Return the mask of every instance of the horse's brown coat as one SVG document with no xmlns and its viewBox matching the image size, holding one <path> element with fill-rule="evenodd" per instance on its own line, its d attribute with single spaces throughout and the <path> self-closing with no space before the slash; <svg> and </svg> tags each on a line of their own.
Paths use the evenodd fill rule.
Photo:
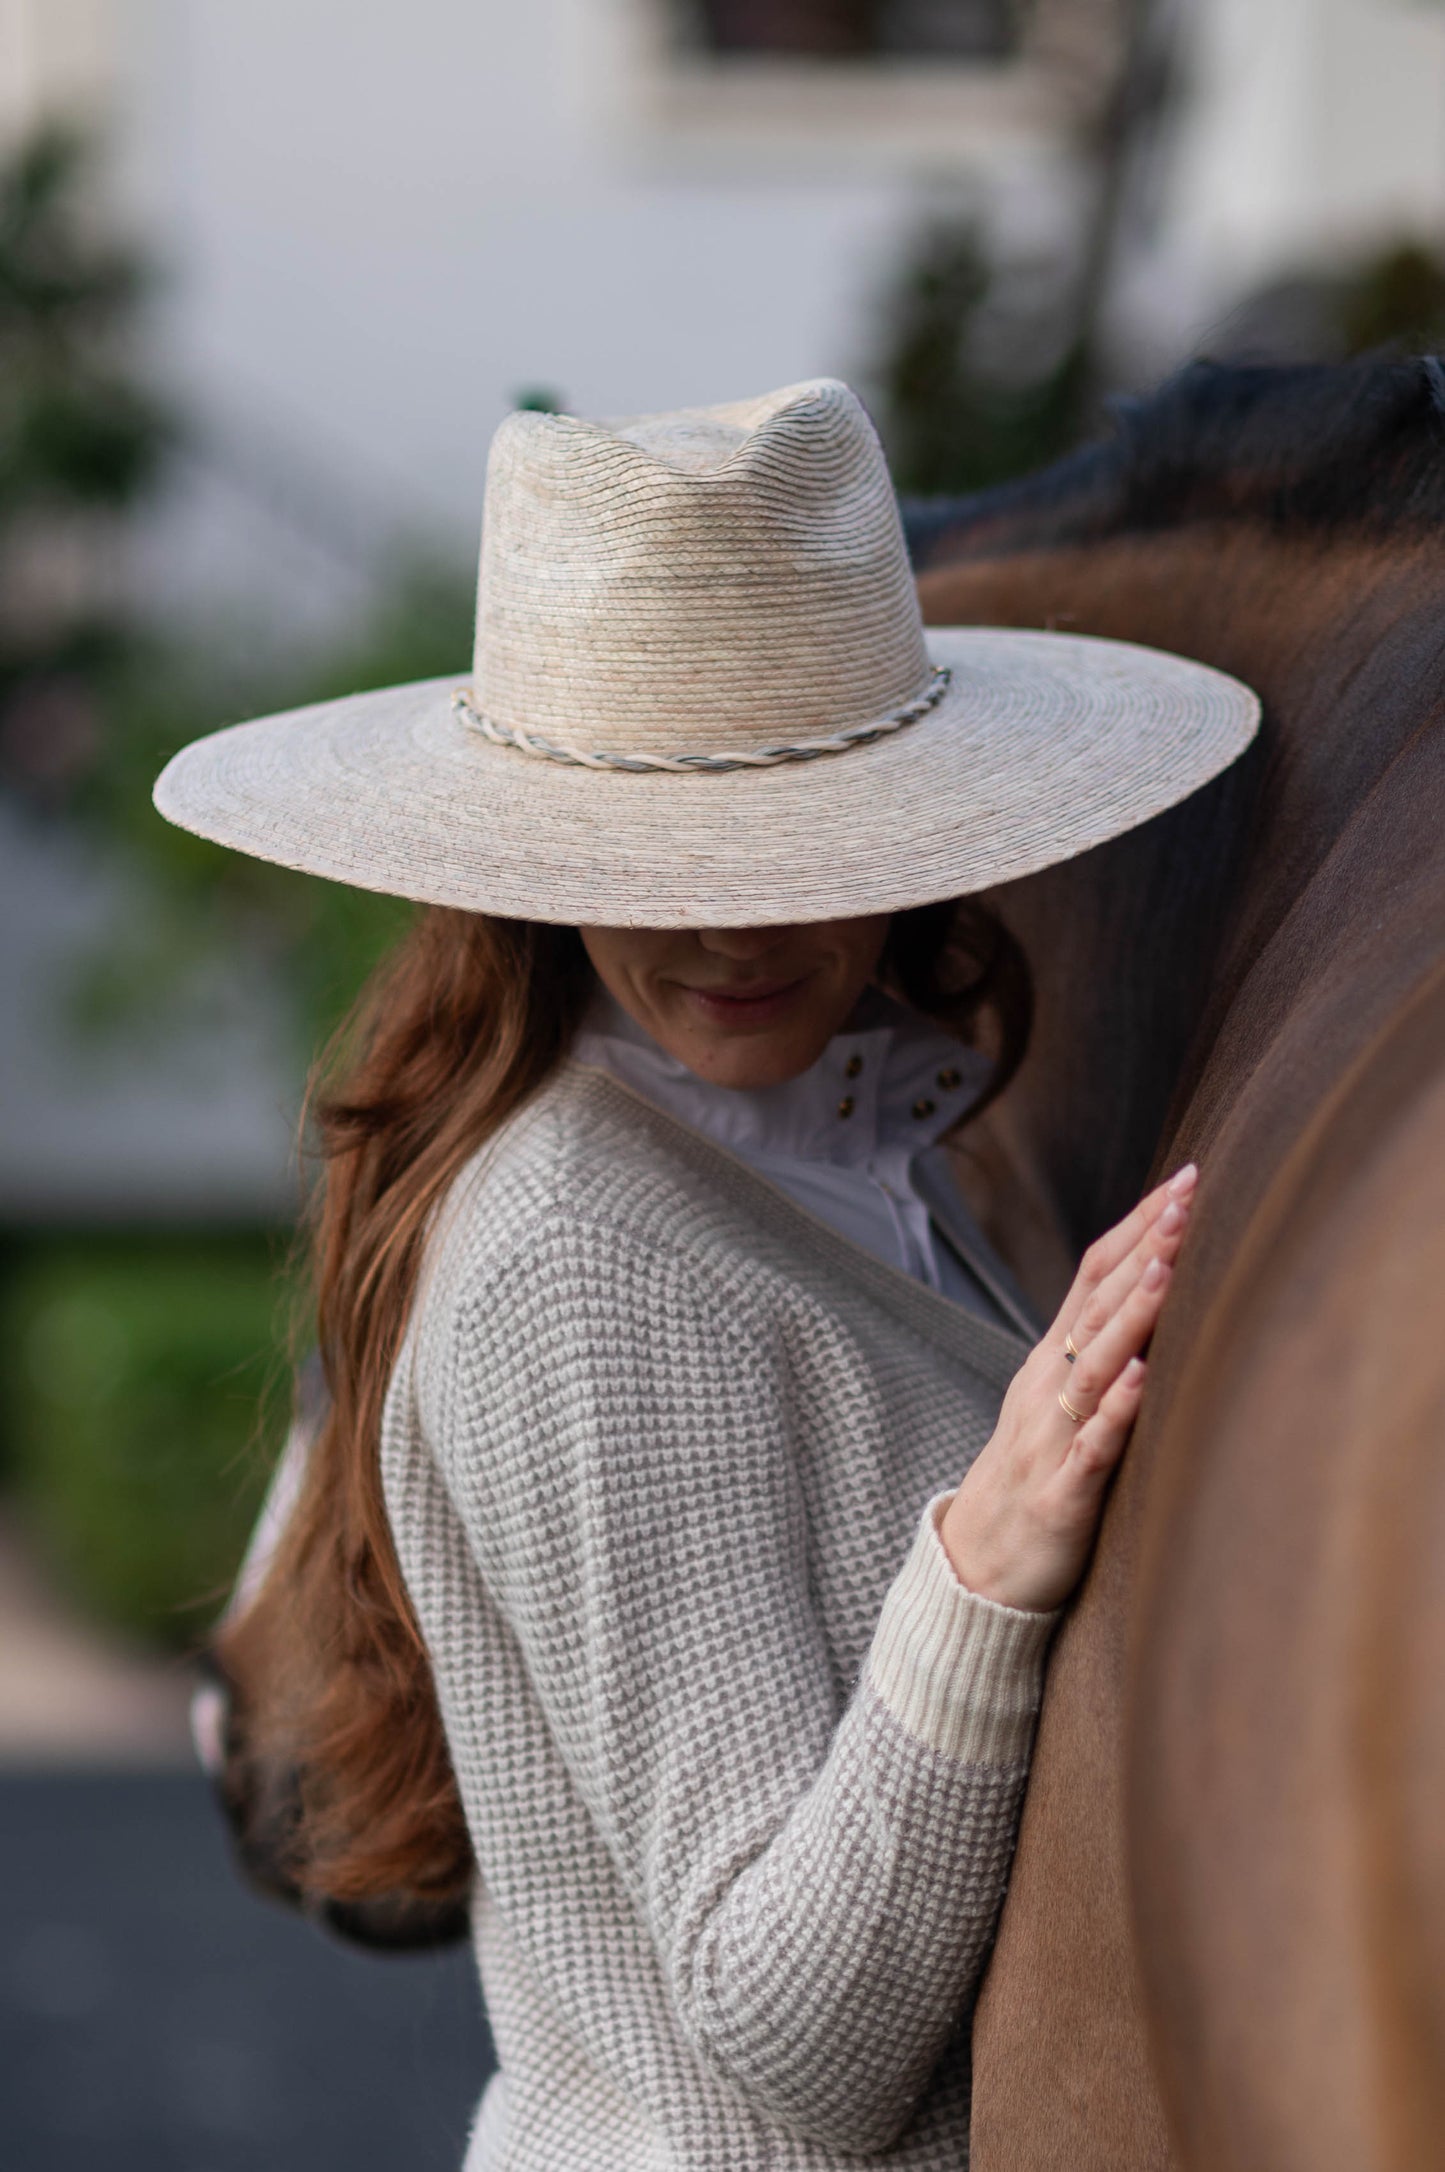
<svg viewBox="0 0 1445 2172">
<path fill-rule="evenodd" d="M 1237 670 L 1263 692 L 1270 724 L 1262 753 L 1196 809 L 998 896 L 1029 947 L 1039 979 L 1039 1037 L 1029 1064 L 975 1144 L 976 1195 L 986 1208 L 990 1172 L 1053 1202 L 1062 1253 L 1115 1215 L 1155 1161 L 1198 1154 L 1204 1173 L 1195 1224 L 1155 1348 L 1145 1413 L 1107 1517 L 1095 1567 L 1055 1652 L 1011 1893 L 975 2032 L 975 2172 L 1117 2172 L 1179 2164 L 1212 2172 L 1317 2165 L 1397 2172 L 1440 2161 L 1445 1818 L 1427 1814 L 1442 1760 L 1440 1694 L 1416 1639 L 1441 1629 L 1434 1584 L 1445 1581 L 1439 1355 L 1445 1332 L 1426 1184 L 1389 1127 L 1445 1165 L 1440 1052 L 1421 1019 L 1445 959 L 1445 611 L 1445 546 L 1428 526 L 1290 534 L 1248 506 L 1229 516 L 1050 549 L 989 523 L 998 560 L 936 571 L 922 582 L 929 617 L 1047 623 L 1153 641 Z M 1018 1262 L 1046 1295 L 1047 1247 Z"/>
<path fill-rule="evenodd" d="M 1170 1452 L 1152 1514 L 1135 1631 L 1130 1772 L 1133 1889 L 1152 2038 L 1185 2162 L 1227 2171 L 1356 2172 L 1362 2167 L 1438 2167 L 1445 2133 L 1445 1885 L 1440 1831 L 1445 1744 L 1438 1666 L 1444 1627 L 1445 1333 L 1420 1337 L 1425 1306 L 1445 1291 L 1445 968 L 1372 1041 L 1309 1125 L 1261 1202 L 1173 1401 Z"/>
</svg>

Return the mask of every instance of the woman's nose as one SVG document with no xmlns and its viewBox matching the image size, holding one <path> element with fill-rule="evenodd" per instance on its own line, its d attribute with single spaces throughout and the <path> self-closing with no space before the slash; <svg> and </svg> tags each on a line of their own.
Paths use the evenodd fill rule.
<svg viewBox="0 0 1445 2172">
<path fill-rule="evenodd" d="M 738 960 L 752 960 L 766 955 L 785 941 L 792 930 L 784 927 L 767 926 L 748 928 L 701 930 L 697 935 L 699 945 L 711 953 Z"/>
</svg>

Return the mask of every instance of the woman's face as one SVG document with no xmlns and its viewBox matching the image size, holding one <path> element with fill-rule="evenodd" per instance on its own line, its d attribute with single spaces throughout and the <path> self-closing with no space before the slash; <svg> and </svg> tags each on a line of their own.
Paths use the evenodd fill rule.
<svg viewBox="0 0 1445 2172">
<path fill-rule="evenodd" d="M 705 931 L 583 927 L 579 933 L 601 983 L 640 1027 L 698 1077 L 731 1089 L 750 1089 L 780 1084 L 807 1070 L 844 1025 L 877 966 L 889 928 L 889 914 L 804 925 Z"/>
</svg>

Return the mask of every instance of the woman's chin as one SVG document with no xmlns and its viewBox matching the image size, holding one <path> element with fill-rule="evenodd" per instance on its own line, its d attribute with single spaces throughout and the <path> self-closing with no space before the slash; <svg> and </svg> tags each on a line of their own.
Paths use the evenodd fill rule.
<svg viewBox="0 0 1445 2172">
<path fill-rule="evenodd" d="M 785 1084 L 811 1067 L 827 1041 L 816 1045 L 812 1037 L 733 1031 L 715 1036 L 691 1038 L 688 1048 L 672 1050 L 700 1080 L 733 1091 L 756 1091 Z"/>
</svg>

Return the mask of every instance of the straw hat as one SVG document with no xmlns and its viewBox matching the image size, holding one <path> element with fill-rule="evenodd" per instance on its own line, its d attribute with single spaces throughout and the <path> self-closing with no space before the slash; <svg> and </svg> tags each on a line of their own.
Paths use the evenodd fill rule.
<svg viewBox="0 0 1445 2172">
<path fill-rule="evenodd" d="M 732 405 L 603 423 L 563 415 L 513 414 L 496 433 L 488 470 L 473 675 L 395 687 L 235 726 L 188 746 L 165 768 L 154 797 L 165 817 L 208 838 L 322 877 L 449 906 L 567 923 L 713 927 L 808 921 L 902 909 L 1023 875 L 1129 829 L 1191 792 L 1238 756 L 1257 729 L 1258 701 L 1242 684 L 1198 664 L 1131 645 L 1059 634 L 922 626 L 886 462 L 861 404 L 843 383 L 820 379 Z"/>
</svg>

